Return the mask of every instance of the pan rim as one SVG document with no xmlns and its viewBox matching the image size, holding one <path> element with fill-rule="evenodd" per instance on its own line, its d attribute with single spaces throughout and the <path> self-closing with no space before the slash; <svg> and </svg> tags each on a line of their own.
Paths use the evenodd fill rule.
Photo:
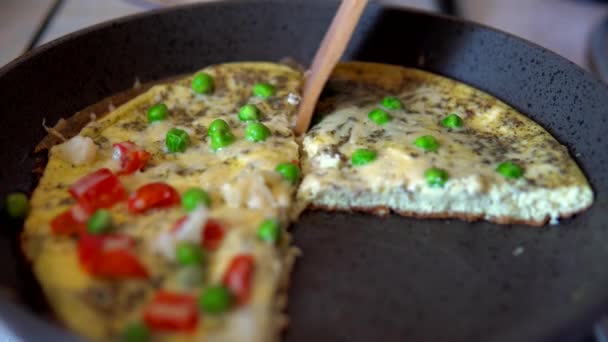
<svg viewBox="0 0 608 342">
<path fill-rule="evenodd" d="M 75 31 L 54 39 L 20 55 L 3 66 L 0 66 L 0 78 L 21 65 L 41 54 L 58 46 L 85 36 L 93 32 L 149 17 L 166 13 L 177 12 L 199 7 L 226 6 L 238 6 L 257 3 L 274 4 L 285 4 L 285 0 L 208 0 L 207 2 L 189 3 L 166 7 L 161 7 L 104 21 Z M 468 27 L 481 28 L 522 42 L 533 48 L 549 53 L 567 63 L 572 67 L 597 81 L 608 91 L 608 84 L 604 83 L 598 76 L 590 72 L 556 52 L 527 39 L 488 25 L 471 20 L 426 10 L 391 4 L 385 4 L 380 1 L 374 1 L 373 3 L 387 9 L 411 13 L 416 15 L 436 18 L 462 24 Z M 289 0 L 289 4 L 296 4 L 318 6 L 318 2 L 313 4 L 304 0 Z M 325 0 L 324 4 L 337 4 L 339 0 Z"/>
</svg>

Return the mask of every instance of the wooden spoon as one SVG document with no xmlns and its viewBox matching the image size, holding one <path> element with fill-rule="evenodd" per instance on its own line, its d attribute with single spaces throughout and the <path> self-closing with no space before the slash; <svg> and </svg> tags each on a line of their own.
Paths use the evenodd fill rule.
<svg viewBox="0 0 608 342">
<path fill-rule="evenodd" d="M 350 39 L 368 1 L 369 0 L 343 0 L 327 31 L 315 56 L 308 75 L 305 80 L 303 94 L 299 107 L 296 123 L 294 130 L 297 135 L 301 135 L 307 131 L 318 99 L 323 88 L 335 66 L 340 59 Z"/>
</svg>

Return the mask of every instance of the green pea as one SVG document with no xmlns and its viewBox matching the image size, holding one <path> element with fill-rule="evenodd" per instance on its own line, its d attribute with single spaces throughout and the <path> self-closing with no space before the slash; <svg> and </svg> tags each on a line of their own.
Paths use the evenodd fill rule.
<svg viewBox="0 0 608 342">
<path fill-rule="evenodd" d="M 211 140 L 211 148 L 214 150 L 218 150 L 222 148 L 226 147 L 233 143 L 236 139 L 234 135 L 229 131 L 217 131 L 210 136 Z"/>
<path fill-rule="evenodd" d="M 275 87 L 268 83 L 257 83 L 256 85 L 255 83 L 253 90 L 253 94 L 257 97 L 263 98 L 265 99 L 271 97 L 275 92 Z"/>
<path fill-rule="evenodd" d="M 192 243 L 185 242 L 177 245 L 176 250 L 176 259 L 178 263 L 184 266 L 198 265 L 202 264 L 204 257 L 204 251 L 199 245 Z"/>
<path fill-rule="evenodd" d="M 430 168 L 425 171 L 424 175 L 428 185 L 431 187 L 443 187 L 448 178 L 448 173 L 444 170 L 437 168 Z"/>
<path fill-rule="evenodd" d="M 378 125 L 382 125 L 392 120 L 392 119 L 391 115 L 387 112 L 381 109 L 375 109 L 371 111 L 370 111 L 368 115 L 368 118 L 373 121 Z"/>
<path fill-rule="evenodd" d="M 230 127 L 227 122 L 222 119 L 214 119 L 210 124 L 208 130 L 208 135 L 211 135 L 217 132 L 222 131 L 230 131 Z"/>
<path fill-rule="evenodd" d="M 507 161 L 500 163 L 496 168 L 496 172 L 497 172 L 503 176 L 503 177 L 511 179 L 515 179 L 520 178 L 523 174 L 523 168 L 517 164 L 511 161 Z"/>
<path fill-rule="evenodd" d="M 29 204 L 28 199 L 26 195 L 22 193 L 15 192 L 7 195 L 5 202 L 5 207 L 8 214 L 11 218 L 17 219 L 21 219 L 26 217 L 29 210 Z"/>
<path fill-rule="evenodd" d="M 245 133 L 246 139 L 251 141 L 258 142 L 264 141 L 271 135 L 271 131 L 266 126 L 261 123 L 251 123 L 247 125 Z"/>
<path fill-rule="evenodd" d="M 184 152 L 187 148 L 190 142 L 188 133 L 181 129 L 176 128 L 172 128 L 167 132 L 166 137 L 165 143 L 167 148 L 170 152 Z"/>
<path fill-rule="evenodd" d="M 241 121 L 254 121 L 259 119 L 260 113 L 259 109 L 254 105 L 252 104 L 247 104 L 243 106 L 239 109 L 239 111 L 238 116 Z"/>
<path fill-rule="evenodd" d="M 381 104 L 384 108 L 396 110 L 402 108 L 402 105 L 399 99 L 395 97 L 391 96 L 387 96 L 382 99 Z"/>
<path fill-rule="evenodd" d="M 377 158 L 377 154 L 375 151 L 367 149 L 358 149 L 352 154 L 351 159 L 351 164 L 355 166 L 361 166 L 369 163 L 373 161 Z"/>
<path fill-rule="evenodd" d="M 188 212 L 192 211 L 200 205 L 204 205 L 206 207 L 210 207 L 211 201 L 210 197 L 208 193 L 202 189 L 198 188 L 191 188 L 186 190 L 182 196 L 181 200 L 183 208 Z"/>
<path fill-rule="evenodd" d="M 259 239 L 263 241 L 268 242 L 273 244 L 280 240 L 281 233 L 281 229 L 278 220 L 274 219 L 266 219 L 259 225 L 257 234 Z"/>
<path fill-rule="evenodd" d="M 436 152 L 440 146 L 438 141 L 434 137 L 429 135 L 424 135 L 426 136 L 421 136 L 415 139 L 414 144 L 416 146 L 426 151 Z"/>
<path fill-rule="evenodd" d="M 89 233 L 94 234 L 102 234 L 107 232 L 111 229 L 113 224 L 111 215 L 109 211 L 104 209 L 98 209 L 88 220 L 87 225 L 87 229 Z"/>
<path fill-rule="evenodd" d="M 203 291 L 199 298 L 198 302 L 200 307 L 203 312 L 210 314 L 218 314 L 222 313 L 226 311 L 230 308 L 233 299 L 230 291 L 226 287 L 219 285 L 209 287 Z"/>
<path fill-rule="evenodd" d="M 453 128 L 459 128 L 463 126 L 463 119 L 459 116 L 456 114 L 450 114 L 444 118 L 441 122 L 441 123 L 444 127 Z"/>
<path fill-rule="evenodd" d="M 148 328 L 144 324 L 136 322 L 134 322 L 125 326 L 121 334 L 121 341 L 126 342 L 146 342 L 150 340 L 150 333 Z"/>
<path fill-rule="evenodd" d="M 153 106 L 148 109 L 147 114 L 148 122 L 150 123 L 158 121 L 161 121 L 166 119 L 168 115 L 168 110 L 167 106 L 163 103 L 160 103 Z"/>
<path fill-rule="evenodd" d="M 204 274 L 203 269 L 198 265 L 191 265 L 182 267 L 177 270 L 176 277 L 178 283 L 180 287 L 186 290 L 190 290 L 195 288 L 203 284 Z"/>
<path fill-rule="evenodd" d="M 204 72 L 200 72 L 193 77 L 191 85 L 193 91 L 199 94 L 205 94 L 209 93 L 213 90 L 214 86 L 214 81 L 212 76 Z"/>
<path fill-rule="evenodd" d="M 292 184 L 296 184 L 298 181 L 300 177 L 300 170 L 298 166 L 291 162 L 285 162 L 287 163 L 282 163 L 278 164 L 275 170 L 287 181 Z"/>
</svg>

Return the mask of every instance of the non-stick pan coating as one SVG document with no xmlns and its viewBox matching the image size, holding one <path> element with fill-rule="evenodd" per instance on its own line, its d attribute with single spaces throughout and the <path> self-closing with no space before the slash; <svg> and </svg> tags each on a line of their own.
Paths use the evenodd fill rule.
<svg viewBox="0 0 608 342">
<path fill-rule="evenodd" d="M 382 218 L 357 214 L 306 213 L 294 227 L 295 243 L 305 251 L 293 273 L 288 312 L 291 318 L 286 341 L 390 341 L 498 341 L 579 340 L 590 332 L 590 322 L 608 308 L 608 203 L 608 88 L 573 64 L 533 44 L 486 27 L 424 13 L 393 10 L 370 5 L 344 59 L 375 61 L 418 67 L 466 82 L 498 97 L 539 122 L 568 147 L 587 174 L 597 195 L 594 206 L 586 213 L 555 226 L 540 228 L 393 217 Z M 164 10 L 115 21 L 49 44 L 0 70 L 0 143 L 0 195 L 13 190 L 31 190 L 34 179 L 30 172 L 36 163 L 31 151 L 43 135 L 42 118 L 52 123 L 110 95 L 131 87 L 136 76 L 143 82 L 195 70 L 207 64 L 241 60 L 277 60 L 288 55 L 308 64 L 335 10 L 336 2 L 327 0 L 277 1 L 236 1 L 196 5 Z M 35 287 L 17 259 L 13 231 L 4 222 L 0 242 L 1 284 L 18 292 L 27 311 L 40 311 Z M 28 336 L 49 337 L 45 328 L 19 329 Z"/>
</svg>

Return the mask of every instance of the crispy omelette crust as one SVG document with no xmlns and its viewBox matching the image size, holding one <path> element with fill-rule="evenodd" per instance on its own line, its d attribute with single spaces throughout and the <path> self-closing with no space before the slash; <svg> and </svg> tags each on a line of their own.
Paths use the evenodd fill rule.
<svg viewBox="0 0 608 342">
<path fill-rule="evenodd" d="M 565 148 L 540 126 L 492 96 L 458 82 L 418 70 L 380 64 L 352 62 L 338 65 L 319 102 L 316 123 L 303 139 L 303 168 L 305 176 L 298 192 L 298 199 L 311 207 L 329 210 L 362 211 L 383 214 L 392 211 L 401 215 L 425 218 L 456 218 L 472 221 L 482 219 L 502 224 L 519 223 L 537 226 L 582 212 L 592 204 L 593 193 L 584 176 Z M 398 97 L 404 108 L 396 110 L 386 109 L 393 119 L 380 126 L 368 119 L 367 112 L 380 107 L 380 100 L 387 95 Z M 496 165 L 505 160 L 512 160 L 524 166 L 524 176 L 517 180 L 507 180 L 495 172 Z M 424 178 L 424 171 L 432 166 L 448 171 L 449 179 L 442 189 L 430 189 Z M 372 149 L 378 153 L 378 159 L 364 166 L 352 167 L 349 156 L 358 148 Z M 437 153 L 424 151 L 412 144 L 416 137 L 432 134 L 441 145 Z M 459 130 L 440 126 L 441 119 L 454 112 L 464 119 L 464 127 Z"/>
<path fill-rule="evenodd" d="M 102 167 L 111 167 L 112 143 L 130 140 L 145 148 L 152 156 L 145 170 L 120 178 L 128 193 L 148 182 L 165 181 L 181 192 L 192 186 L 200 186 L 208 190 L 214 203 L 208 215 L 230 227 L 223 243 L 209 258 L 207 279 L 218 282 L 230 257 L 244 248 L 256 257 L 256 268 L 250 305 L 234 311 L 240 318 L 234 318 L 228 313 L 226 321 L 205 316 L 196 334 L 155 334 L 155 340 L 170 341 L 190 340 L 194 336 L 220 341 L 244 339 L 228 331 L 248 333 L 251 341 L 276 341 L 287 321 L 283 313 L 290 270 L 299 251 L 290 245 L 291 237 L 285 230 L 277 247 L 258 241 L 255 234 L 258 225 L 264 218 L 277 217 L 282 223 L 282 230 L 288 225 L 290 207 L 295 188 L 282 181 L 274 171 L 276 163 L 299 159 L 298 147 L 290 127 L 296 106 L 286 101 L 287 94 L 300 92 L 301 72 L 275 63 L 221 63 L 202 70 L 214 76 L 215 92 L 210 96 L 193 95 L 190 89 L 191 76 L 166 84 L 155 86 L 84 127 L 79 134 L 91 138 L 100 149 L 94 164 L 75 166 L 57 157 L 52 150 L 43 175 L 31 199 L 32 210 L 21 237 L 23 250 L 52 308 L 66 325 L 83 336 L 96 340 L 115 339 L 125 323 L 140 320 L 141 311 L 159 288 L 190 292 L 196 296 L 201 289 L 180 290 L 174 273 L 176 265 L 154 251 L 154 239 L 169 228 L 184 214 L 181 208 L 153 211 L 144 215 L 129 215 L 124 204 L 118 204 L 112 209 L 117 231 L 134 237 L 139 241 L 134 251 L 152 274 L 150 280 L 105 280 L 92 277 L 83 271 L 78 262 L 76 238 L 52 235 L 49 225 L 51 218 L 74 204 L 66 189 L 78 178 Z M 236 119 L 237 108 L 246 103 L 255 103 L 264 114 L 261 120 L 274 134 L 264 143 L 250 143 L 243 138 L 245 125 Z M 206 128 L 211 120 L 223 117 L 231 126 L 238 140 L 228 149 L 213 153 L 208 146 Z M 164 131 L 176 126 L 189 131 L 192 143 L 186 153 L 168 155 L 163 149 Z M 168 120 L 150 125 L 145 121 L 147 107 L 159 102 L 167 103 L 170 113 Z M 255 82 L 272 82 L 277 89 L 277 95 L 266 101 L 252 97 L 251 88 Z M 87 115 L 82 114 L 65 124 L 61 131 L 68 136 L 76 134 L 75 124 L 86 121 Z M 254 189 L 271 193 L 273 204 L 266 198 L 255 197 Z M 243 321 L 242 317 L 251 317 L 251 324 L 240 329 L 231 326 Z M 230 184 L 228 198 L 222 184 Z M 40 148 L 53 144 L 47 138 Z M 250 187 L 246 195 L 239 186 Z"/>
</svg>

